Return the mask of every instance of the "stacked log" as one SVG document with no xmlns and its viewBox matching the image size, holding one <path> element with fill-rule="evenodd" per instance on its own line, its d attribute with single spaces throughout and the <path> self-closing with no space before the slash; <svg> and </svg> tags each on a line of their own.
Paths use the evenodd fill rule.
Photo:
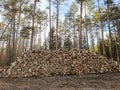
<svg viewBox="0 0 120 90">
<path fill-rule="evenodd" d="M 44 76 L 61 75 L 69 75 L 73 74 L 75 75 L 79 75 L 82 73 L 98 73 L 115 72 L 120 72 L 120 63 L 119 63 L 116 61 L 111 60 L 99 55 L 97 55 L 94 53 L 90 53 L 90 52 L 86 50 L 83 50 L 73 49 L 69 51 L 67 50 L 58 49 L 60 50 L 55 51 L 57 50 L 50 51 L 48 50 L 33 50 L 26 52 L 20 57 L 18 57 L 16 61 L 11 64 L 11 66 L 5 69 L 0 69 L 1 77 L 23 77 L 40 76 Z"/>
</svg>

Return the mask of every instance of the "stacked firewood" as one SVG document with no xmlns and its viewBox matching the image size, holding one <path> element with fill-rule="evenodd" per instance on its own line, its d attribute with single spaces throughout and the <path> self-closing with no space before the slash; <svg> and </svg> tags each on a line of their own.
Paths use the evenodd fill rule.
<svg viewBox="0 0 120 90">
<path fill-rule="evenodd" d="M 120 63 L 119 63 L 116 61 L 110 60 L 105 58 L 105 57 L 98 55 L 97 55 L 94 53 L 90 53 L 90 52 L 86 50 L 83 50 L 73 49 L 69 51 L 67 50 L 58 49 L 60 50 L 55 51 L 57 50 L 50 51 L 48 50 L 33 50 L 26 52 L 20 57 L 18 57 L 16 61 L 12 63 L 10 67 L 6 69 L 0 69 L 1 77 L 23 77 L 40 76 L 44 76 L 61 75 L 79 75 L 82 73 L 98 73 L 115 72 L 120 72 Z"/>
<path fill-rule="evenodd" d="M 6 73 L 9 67 L 3 67 L 1 68 L 0 66 L 0 77 L 7 77 L 8 76 L 7 73 Z"/>
</svg>

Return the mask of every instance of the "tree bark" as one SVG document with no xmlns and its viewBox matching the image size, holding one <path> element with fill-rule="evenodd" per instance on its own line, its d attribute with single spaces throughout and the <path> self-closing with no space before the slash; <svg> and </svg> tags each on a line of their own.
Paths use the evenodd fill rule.
<svg viewBox="0 0 120 90">
<path fill-rule="evenodd" d="M 115 45 L 117 57 L 118 62 L 120 60 L 119 57 L 118 49 L 117 42 L 116 36 L 117 38 L 116 34 L 115 27 L 115 24 L 113 20 L 114 32 Z"/>
<path fill-rule="evenodd" d="M 99 0 L 97 0 L 98 4 L 99 16 L 100 26 L 102 37 L 102 50 L 103 56 L 107 57 L 106 56 L 105 48 L 104 41 L 104 36 L 103 25 L 101 16 L 101 12 L 99 4 Z"/>
<path fill-rule="evenodd" d="M 75 15 L 73 13 L 73 27 L 74 39 L 73 38 L 74 42 L 74 49 L 76 47 L 75 36 L 75 25 L 74 18 L 75 20 Z"/>
<path fill-rule="evenodd" d="M 57 10 L 56 8 L 57 12 L 56 23 L 56 51 L 58 48 L 58 25 L 59 19 L 58 21 L 59 17 L 59 1 L 57 0 Z"/>
<path fill-rule="evenodd" d="M 80 4 L 80 29 L 79 34 L 80 32 L 79 39 L 79 49 L 83 48 L 82 47 L 82 7 L 83 1 L 81 1 Z"/>
<path fill-rule="evenodd" d="M 14 16 L 13 19 L 13 39 L 12 52 L 12 61 L 16 60 L 15 59 L 16 48 L 15 47 L 15 42 L 16 38 L 15 40 L 16 36 L 15 38 L 16 31 L 15 26 L 15 13 L 12 15 Z"/>
<path fill-rule="evenodd" d="M 86 8 L 86 1 L 85 3 L 85 15 L 86 27 L 85 25 L 86 33 L 86 47 L 89 51 L 89 47 L 88 38 L 88 30 L 87 25 L 87 21 Z"/>
<path fill-rule="evenodd" d="M 111 60 L 112 58 L 112 40 L 110 27 L 110 16 L 109 9 L 110 11 L 109 3 L 108 3 L 107 4 L 107 17 L 108 25 L 109 37 L 109 50 Z M 109 1 L 107 0 L 107 2 Z"/>
<path fill-rule="evenodd" d="M 16 36 L 17 38 L 18 34 L 17 33 L 20 32 L 19 27 L 20 29 L 20 24 L 21 16 L 22 10 L 21 12 L 22 6 L 23 5 L 25 0 L 23 1 L 22 1 L 19 7 L 20 11 L 19 9 L 18 21 L 17 25 Z M 19 42 L 20 41 L 16 40 L 16 45 L 17 43 L 16 47 L 16 51 L 18 51 L 19 45 L 18 46 Z M 16 53 L 17 55 L 17 52 Z"/>
<path fill-rule="evenodd" d="M 33 48 L 33 43 L 35 30 L 34 25 L 35 14 L 36 6 L 36 0 L 34 0 L 34 6 L 32 19 L 32 29 L 31 36 L 30 47 L 31 51 Z"/>
<path fill-rule="evenodd" d="M 49 26 L 50 30 L 50 47 L 49 45 L 51 51 L 52 47 L 51 49 L 52 45 L 52 38 L 51 25 L 51 0 L 49 0 L 49 20 L 50 28 Z"/>
</svg>

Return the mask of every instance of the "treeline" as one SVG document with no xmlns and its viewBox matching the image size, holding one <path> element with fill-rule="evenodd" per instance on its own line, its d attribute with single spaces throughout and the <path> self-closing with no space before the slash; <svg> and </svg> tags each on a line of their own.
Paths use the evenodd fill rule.
<svg viewBox="0 0 120 90">
<path fill-rule="evenodd" d="M 41 7 L 42 3 L 40 0 L 5 0 L 7 1 L 3 2 L 3 7 L 1 7 L 1 17 L 3 18 L 0 22 L 0 66 L 8 65 L 12 62 L 25 51 L 35 49 L 47 49 L 52 50 L 61 48 L 64 49 L 70 49 L 74 48 L 83 49 L 87 49 L 91 51 L 91 52 L 95 52 L 104 56 L 108 58 L 114 59 L 119 61 L 120 55 L 120 3 L 116 4 L 111 0 L 106 0 L 101 4 L 101 0 L 95 0 L 95 2 L 92 0 L 75 0 L 77 1 L 71 3 L 70 7 L 67 9 L 67 13 L 65 13 L 64 18 L 60 16 L 62 11 L 64 11 L 62 7 L 65 7 L 66 3 L 69 3 L 69 0 L 48 0 L 48 7 L 46 4 L 46 9 L 43 10 Z"/>
</svg>

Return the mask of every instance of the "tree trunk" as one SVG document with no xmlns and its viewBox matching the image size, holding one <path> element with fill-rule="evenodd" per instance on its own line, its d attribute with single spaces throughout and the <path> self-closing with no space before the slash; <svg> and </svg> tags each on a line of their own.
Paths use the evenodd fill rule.
<svg viewBox="0 0 120 90">
<path fill-rule="evenodd" d="M 114 21 L 113 20 L 114 32 L 115 45 L 117 57 L 118 62 L 120 60 L 119 57 L 118 49 L 116 37 L 118 36 L 116 36 L 115 25 Z"/>
<path fill-rule="evenodd" d="M 74 18 L 75 20 L 75 15 L 73 13 L 73 31 L 74 35 L 73 39 L 74 43 L 74 49 L 76 47 L 75 36 L 75 25 Z"/>
<path fill-rule="evenodd" d="M 103 56 L 107 57 L 106 56 L 105 48 L 104 41 L 104 34 L 102 21 L 101 14 L 101 12 L 99 4 L 99 0 L 97 0 L 98 4 L 99 16 L 100 26 L 102 37 L 102 50 Z"/>
<path fill-rule="evenodd" d="M 15 36 L 16 32 L 15 27 L 15 13 L 13 13 L 13 17 L 14 15 L 13 20 L 13 39 L 12 52 L 12 63 L 15 59 L 15 55 L 16 51 L 15 44 L 15 39 L 16 41 Z"/>
<path fill-rule="evenodd" d="M 41 32 L 41 21 L 40 23 L 40 29 L 39 27 L 40 31 L 40 33 L 39 31 L 40 35 L 39 38 L 40 48 L 41 50 L 41 37 L 42 39 Z"/>
<path fill-rule="evenodd" d="M 85 25 L 86 29 L 85 27 L 86 31 L 86 47 L 89 51 L 89 47 L 88 38 L 88 30 L 87 25 L 87 21 L 86 8 L 86 1 L 85 3 L 85 15 L 86 27 Z"/>
<path fill-rule="evenodd" d="M 50 28 L 49 26 L 50 30 L 50 47 L 49 45 L 51 51 L 52 43 L 52 38 L 51 25 L 51 0 L 49 0 L 49 20 Z"/>
<path fill-rule="evenodd" d="M 94 43 L 94 36 L 93 29 L 94 31 L 93 26 L 91 22 L 91 27 L 90 32 L 91 42 L 92 52 L 95 52 Z"/>
<path fill-rule="evenodd" d="M 57 12 L 56 23 L 56 51 L 58 48 L 58 25 L 59 19 L 58 21 L 59 17 L 59 0 L 57 0 L 57 10 L 56 8 Z"/>
<path fill-rule="evenodd" d="M 19 9 L 18 21 L 17 24 L 16 37 L 18 36 L 18 31 L 20 34 L 20 29 L 19 31 L 20 25 L 21 16 L 22 10 L 21 12 L 22 6 L 25 0 L 23 1 L 22 1 L 19 7 L 20 11 Z M 17 39 L 16 41 L 16 45 L 17 43 L 16 48 L 16 55 L 19 47 L 18 43 L 19 45 L 19 41 Z"/>
<path fill-rule="evenodd" d="M 79 49 L 83 48 L 82 47 L 82 7 L 83 1 L 81 1 L 80 4 L 80 29 L 79 34 L 80 32 L 79 39 Z"/>
<path fill-rule="evenodd" d="M 11 59 L 11 41 L 12 31 L 10 29 L 10 34 L 8 31 L 9 35 L 7 39 L 8 40 L 7 42 L 7 46 L 6 55 L 7 53 L 6 60 L 6 65 L 5 63 L 6 66 L 10 65 Z M 12 20 L 10 20 L 11 24 L 12 27 Z"/>
<path fill-rule="evenodd" d="M 97 43 L 98 47 L 97 45 L 98 49 L 98 54 L 100 54 L 100 41 L 99 32 L 99 28 L 96 27 L 96 31 Z"/>
<path fill-rule="evenodd" d="M 34 0 L 34 6 L 32 19 L 32 27 L 31 38 L 30 45 L 30 49 L 33 49 L 33 45 L 34 35 L 35 30 L 33 29 L 35 29 L 34 26 L 35 12 L 36 8 L 36 0 Z"/>
<path fill-rule="evenodd" d="M 11 28 L 10 32 L 9 45 L 10 45 L 9 50 L 9 57 L 7 62 L 6 63 L 7 66 L 9 66 L 12 61 L 12 42 L 11 44 L 12 40 L 12 35 L 13 29 L 12 31 L 13 25 L 13 19 L 11 19 L 11 23 L 10 28 Z"/>
<path fill-rule="evenodd" d="M 47 49 L 47 44 L 46 40 L 47 42 L 46 37 L 46 28 L 44 31 L 44 36 L 45 44 L 45 48 L 43 49 Z M 47 24 L 47 21 L 45 21 L 44 26 L 45 28 Z"/>
<path fill-rule="evenodd" d="M 112 40 L 110 27 L 110 16 L 109 12 L 110 8 L 109 7 L 109 3 L 107 3 L 107 17 L 108 25 L 109 37 L 109 50 L 111 60 L 112 58 Z"/>
<path fill-rule="evenodd" d="M 1 55 L 0 59 L 1 59 L 0 63 L 1 65 L 0 66 L 4 66 L 3 63 L 4 65 L 5 54 L 4 53 L 4 49 L 5 41 L 2 41 L 1 44 L 0 57 Z"/>
</svg>

